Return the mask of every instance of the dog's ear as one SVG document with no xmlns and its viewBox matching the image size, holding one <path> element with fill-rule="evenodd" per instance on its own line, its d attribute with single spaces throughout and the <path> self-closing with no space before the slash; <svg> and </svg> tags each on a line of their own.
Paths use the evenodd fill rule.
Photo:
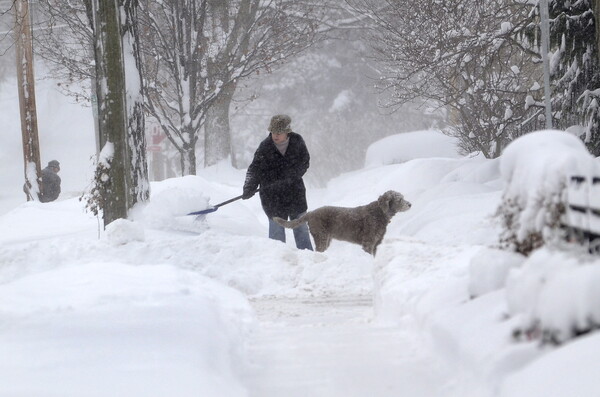
<svg viewBox="0 0 600 397">
<path fill-rule="evenodd" d="M 378 198 L 378 203 L 380 207 L 386 215 L 393 215 L 391 207 L 392 202 L 393 198 L 393 193 L 392 191 L 388 191 L 382 195 Z"/>
</svg>

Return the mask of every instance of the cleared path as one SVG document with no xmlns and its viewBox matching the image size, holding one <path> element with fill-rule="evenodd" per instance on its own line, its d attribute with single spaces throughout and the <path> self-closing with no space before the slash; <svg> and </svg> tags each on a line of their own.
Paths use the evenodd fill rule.
<svg viewBox="0 0 600 397">
<path fill-rule="evenodd" d="M 246 375 L 251 397 L 293 397 L 408 396 L 423 397 L 448 395 L 448 374 L 438 366 L 428 353 L 415 329 L 411 327 L 387 326 L 373 324 L 371 297 L 344 297 L 283 299 L 279 298 L 255 300 L 253 304 L 258 314 L 261 328 L 248 348 L 251 364 Z"/>
</svg>

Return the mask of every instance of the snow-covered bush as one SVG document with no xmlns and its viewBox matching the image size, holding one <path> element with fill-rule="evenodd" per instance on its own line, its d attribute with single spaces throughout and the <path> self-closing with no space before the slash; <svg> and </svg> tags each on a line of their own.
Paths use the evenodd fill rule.
<svg viewBox="0 0 600 397">
<path fill-rule="evenodd" d="M 540 338 L 543 343 L 559 344 L 584 333 L 600 328 L 600 271 L 600 260 L 580 257 L 568 252 L 552 251 L 545 248 L 534 252 L 521 268 L 511 270 L 506 283 L 508 307 L 510 313 L 519 319 L 520 325 L 515 331 L 515 337 L 529 339 Z"/>
<path fill-rule="evenodd" d="M 594 158 L 590 155 L 582 141 L 570 133 L 559 131 L 541 131 L 524 135 L 511 143 L 502 154 L 500 166 L 501 176 L 505 186 L 498 214 L 501 219 L 502 229 L 500 240 L 502 247 L 527 255 L 547 242 L 559 236 L 561 219 L 565 211 L 567 177 L 573 174 L 586 173 L 593 167 Z"/>
<path fill-rule="evenodd" d="M 475 297 L 503 288 L 505 284 L 510 269 L 520 266 L 523 262 L 525 258 L 521 255 L 511 252 L 490 248 L 483 248 L 472 258 L 469 267 L 469 296 Z"/>
<path fill-rule="evenodd" d="M 499 210 L 503 228 L 501 239 L 504 247 L 530 256 L 521 267 L 510 270 L 506 285 L 509 314 L 517 318 L 520 324 L 514 332 L 517 338 L 539 339 L 544 343 L 559 344 L 581 334 L 600 327 L 600 291 L 596 288 L 600 281 L 600 260 L 594 260 L 568 252 L 552 252 L 553 246 L 536 249 L 562 235 L 560 227 L 565 220 L 564 213 L 567 206 L 567 183 L 572 175 L 588 175 L 597 169 L 596 160 L 591 156 L 581 140 L 570 133 L 557 131 L 542 131 L 526 135 L 516 140 L 508 146 L 501 158 L 500 169 L 505 186 Z"/>
</svg>

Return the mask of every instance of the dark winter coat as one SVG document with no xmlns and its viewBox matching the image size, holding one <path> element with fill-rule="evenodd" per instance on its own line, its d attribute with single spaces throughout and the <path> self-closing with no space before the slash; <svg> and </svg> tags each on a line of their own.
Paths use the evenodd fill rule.
<svg viewBox="0 0 600 397">
<path fill-rule="evenodd" d="M 53 201 L 57 199 L 61 191 L 61 179 L 56 172 L 55 172 L 49 167 L 47 167 L 42 170 L 42 184 L 41 188 L 40 201 L 44 203 Z"/>
<path fill-rule="evenodd" d="M 276 216 L 286 219 L 290 215 L 297 215 L 307 210 L 306 191 L 302 177 L 309 168 L 310 155 L 303 139 L 298 133 L 289 132 L 289 145 L 284 155 L 278 150 L 270 135 L 261 142 L 248 169 L 244 186 L 244 195 L 248 196 L 259 187 L 261 203 L 264 211 L 269 218 Z"/>
</svg>

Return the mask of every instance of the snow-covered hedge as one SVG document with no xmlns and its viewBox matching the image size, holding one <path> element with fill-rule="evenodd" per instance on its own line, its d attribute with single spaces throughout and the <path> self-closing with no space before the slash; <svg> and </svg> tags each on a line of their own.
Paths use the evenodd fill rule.
<svg viewBox="0 0 600 397">
<path fill-rule="evenodd" d="M 528 339 L 540 338 L 542 342 L 558 344 L 600 327 L 600 259 L 579 257 L 568 252 L 552 251 L 544 247 L 532 254 L 521 268 L 511 270 L 506 287 L 509 312 L 518 319 L 520 324 L 514 335 Z"/>
<path fill-rule="evenodd" d="M 600 327 L 600 291 L 596 288 L 600 281 L 600 261 L 580 252 L 576 253 L 557 250 L 555 244 L 545 244 L 563 236 L 560 228 L 567 204 L 567 184 L 571 175 L 588 175 L 597 171 L 597 164 L 580 139 L 570 133 L 558 131 L 542 131 L 528 134 L 514 141 L 507 147 L 500 160 L 500 170 L 505 185 L 499 211 L 503 226 L 501 241 L 505 248 L 530 256 L 521 266 L 514 267 L 504 259 L 505 265 L 501 270 L 509 269 L 506 284 L 507 305 L 510 315 L 519 320 L 514 335 L 527 339 L 539 339 L 545 343 L 561 343 L 581 334 Z M 473 264 L 477 271 L 477 262 Z"/>
<path fill-rule="evenodd" d="M 500 170 L 505 186 L 501 203 L 498 212 L 502 222 L 503 230 L 501 237 L 502 246 L 526 255 L 558 235 L 561 218 L 565 210 L 567 180 L 570 175 L 589 172 L 594 166 L 594 160 L 581 140 L 570 133 L 559 131 L 541 131 L 524 135 L 508 145 L 501 157 Z"/>
</svg>

